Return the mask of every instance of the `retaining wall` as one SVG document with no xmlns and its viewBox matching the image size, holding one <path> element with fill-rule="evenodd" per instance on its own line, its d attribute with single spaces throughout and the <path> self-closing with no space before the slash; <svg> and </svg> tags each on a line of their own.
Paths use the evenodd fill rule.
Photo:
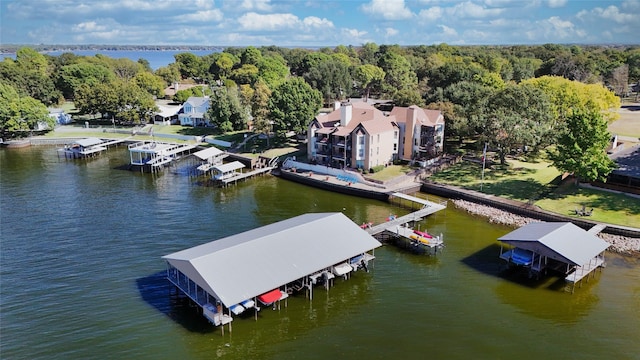
<svg viewBox="0 0 640 360">
<path fill-rule="evenodd" d="M 448 198 L 465 200 L 486 205 L 516 214 L 544 221 L 557 222 L 571 222 L 577 226 L 587 230 L 599 223 L 582 218 L 576 218 L 549 212 L 541 209 L 536 206 L 473 191 L 450 186 L 424 182 L 421 187 L 421 191 Z M 637 229 L 614 225 L 607 224 L 607 227 L 602 231 L 605 233 L 622 236 L 636 238 L 640 238 L 640 231 Z"/>
</svg>

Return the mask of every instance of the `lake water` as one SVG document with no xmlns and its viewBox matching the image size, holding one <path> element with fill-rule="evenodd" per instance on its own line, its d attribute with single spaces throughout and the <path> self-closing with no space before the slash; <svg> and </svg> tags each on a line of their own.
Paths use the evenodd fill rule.
<svg viewBox="0 0 640 360">
<path fill-rule="evenodd" d="M 79 56 L 94 56 L 97 54 L 101 54 L 114 59 L 122 58 L 126 58 L 136 62 L 140 59 L 146 59 L 153 70 L 157 70 L 159 68 L 175 62 L 174 54 L 189 52 L 198 56 L 202 56 L 217 52 L 212 50 L 164 50 L 160 51 L 156 50 L 141 51 L 125 50 L 75 50 L 73 51 L 54 51 L 46 52 L 46 54 L 53 56 L 58 56 L 65 52 L 71 52 Z M 4 60 L 4 58 L 10 58 L 15 59 L 16 54 L 5 53 L 7 54 L 0 54 L 0 61 Z"/>
<path fill-rule="evenodd" d="M 408 211 L 382 202 L 326 192 L 266 175 L 225 189 L 198 186 L 195 179 L 168 171 L 153 175 L 116 169 L 129 161 L 125 146 L 88 161 L 59 159 L 52 146 L 0 150 L 0 305 L 0 353 L 3 359 L 97 359 L 112 358 L 145 359 L 169 358 L 184 359 L 349 359 L 535 359 L 554 358 L 593 359 L 639 359 L 640 350 L 640 263 L 636 260 L 608 254 L 608 267 L 573 293 L 564 291 L 563 281 L 553 278 L 537 281 L 503 270 L 496 239 L 512 229 L 494 225 L 451 207 L 419 223 L 421 228 L 444 235 L 446 247 L 437 257 L 417 256 L 386 245 L 378 249 L 372 271 L 355 273 L 349 281 L 339 281 L 327 292 L 317 287 L 312 302 L 302 296 L 293 296 L 280 310 L 262 309 L 257 322 L 251 316 L 235 318 L 232 334 L 213 327 L 185 303 L 178 300 L 163 275 L 162 255 L 305 213 L 342 211 L 357 223 L 366 221 L 381 222 L 391 213 L 402 215 Z"/>
</svg>

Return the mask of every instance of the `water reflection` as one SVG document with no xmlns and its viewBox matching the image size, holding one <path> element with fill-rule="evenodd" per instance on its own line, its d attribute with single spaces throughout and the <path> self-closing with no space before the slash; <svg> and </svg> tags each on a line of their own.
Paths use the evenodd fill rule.
<svg viewBox="0 0 640 360">
<path fill-rule="evenodd" d="M 229 356 L 234 359 L 243 359 L 274 356 L 264 352 L 275 344 L 287 342 L 305 334 L 312 330 L 334 324 L 363 307 L 371 298 L 373 273 L 358 271 L 346 280 L 339 277 L 328 291 L 319 285 L 314 288 L 312 301 L 302 292 L 295 293 L 280 304 L 279 309 L 263 305 L 256 322 L 253 311 L 233 318 L 231 333 L 226 326 L 223 334 L 221 329 L 210 324 L 184 296 L 177 296 L 174 288 L 166 279 L 163 271 L 135 280 L 140 297 L 149 305 L 185 329 L 190 335 L 188 350 L 194 358 L 210 358 L 213 353 L 219 356 Z"/>
<path fill-rule="evenodd" d="M 564 279 L 551 277 L 536 281 L 537 286 L 518 286 L 510 281 L 499 281 L 494 289 L 496 294 L 501 301 L 518 309 L 521 313 L 538 318 L 546 319 L 558 324 L 573 324 L 589 314 L 601 299 L 592 291 L 599 279 L 599 274 L 582 284 L 573 294 L 569 291 L 565 291 L 566 284 Z"/>
</svg>

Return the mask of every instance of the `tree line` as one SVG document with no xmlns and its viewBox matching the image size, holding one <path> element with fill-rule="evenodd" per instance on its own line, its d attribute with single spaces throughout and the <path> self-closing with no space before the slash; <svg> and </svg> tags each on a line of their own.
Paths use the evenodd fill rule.
<svg viewBox="0 0 640 360">
<path fill-rule="evenodd" d="M 570 121 L 577 115 L 605 123 L 613 119 L 606 110 L 620 106 L 619 96 L 627 95 L 630 83 L 640 82 L 640 47 L 623 47 L 563 45 L 551 44 L 531 46 L 451 46 L 446 44 L 413 46 L 383 45 L 368 43 L 358 47 L 349 46 L 315 49 L 276 47 L 231 47 L 203 56 L 185 52 L 174 55 L 175 62 L 153 71 L 146 60 L 113 59 L 100 54 L 88 57 L 65 53 L 59 56 L 49 56 L 27 47 L 18 49 L 15 60 L 6 58 L 0 65 L 0 130 L 4 136 L 23 133 L 45 119 L 43 107 L 55 105 L 67 100 L 73 101 L 80 113 L 108 118 L 118 122 L 135 124 L 148 121 L 156 109 L 154 99 L 162 97 L 164 88 L 175 82 L 188 81 L 208 85 L 179 91 L 173 99 L 182 103 L 190 96 L 211 96 L 211 108 L 207 115 L 220 131 L 245 130 L 250 122 L 255 132 L 274 132 L 281 135 L 291 131 L 302 132 L 321 107 L 349 97 L 389 99 L 398 106 L 417 105 L 442 111 L 446 120 L 446 135 L 450 139 L 474 138 L 495 148 L 503 162 L 506 154 L 525 145 L 534 153 L 553 145 L 558 149 L 563 135 L 575 131 L 580 121 Z"/>
</svg>

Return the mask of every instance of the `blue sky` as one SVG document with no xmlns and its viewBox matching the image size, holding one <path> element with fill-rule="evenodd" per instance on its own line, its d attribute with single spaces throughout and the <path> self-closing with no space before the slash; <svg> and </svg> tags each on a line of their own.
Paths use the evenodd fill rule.
<svg viewBox="0 0 640 360">
<path fill-rule="evenodd" d="M 640 44 L 640 0 L 608 1 L 582 0 L 474 0 L 462 1 L 440 0 L 284 0 L 49 0 L 0 0 L 1 44 L 88 44 L 137 45 L 304 46 L 360 45 L 366 43 L 410 45 L 446 43 L 452 45 L 540 44 L 548 43 L 576 44 Z"/>
</svg>

